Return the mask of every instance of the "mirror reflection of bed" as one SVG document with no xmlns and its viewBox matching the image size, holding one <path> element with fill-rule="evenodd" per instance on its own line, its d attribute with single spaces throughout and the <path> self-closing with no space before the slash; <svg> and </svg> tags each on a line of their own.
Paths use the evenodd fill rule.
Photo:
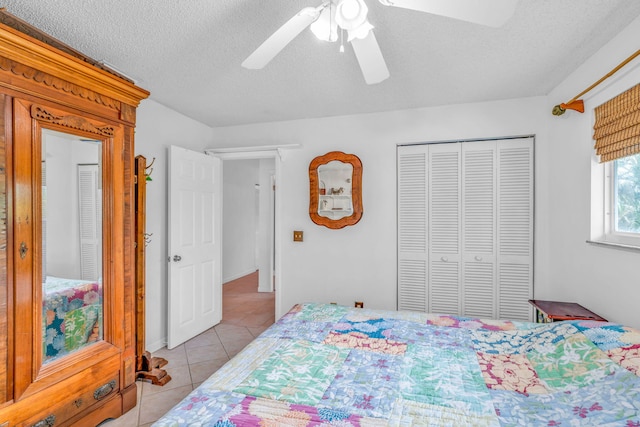
<svg viewBox="0 0 640 427">
<path fill-rule="evenodd" d="M 46 129 L 42 137 L 42 246 L 43 362 L 48 363 L 101 340 L 103 335 L 102 247 L 102 220 L 101 157 L 101 142 Z"/>
</svg>

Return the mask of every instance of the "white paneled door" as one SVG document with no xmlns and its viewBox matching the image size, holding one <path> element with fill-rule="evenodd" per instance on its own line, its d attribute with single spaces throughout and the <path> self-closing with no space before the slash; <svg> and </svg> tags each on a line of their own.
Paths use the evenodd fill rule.
<svg viewBox="0 0 640 427">
<path fill-rule="evenodd" d="M 168 222 L 169 248 L 168 333 L 168 349 L 173 348 L 204 331 L 219 323 L 222 315 L 221 232 L 221 208 L 222 190 L 221 159 L 175 146 L 171 146 L 169 156 L 169 209 Z"/>
<path fill-rule="evenodd" d="M 485 318 L 503 318 L 529 320 L 532 311 L 527 301 L 532 296 L 533 274 L 533 138 L 513 138 L 509 139 L 404 146 L 398 148 L 398 308 L 402 309 Z"/>
</svg>

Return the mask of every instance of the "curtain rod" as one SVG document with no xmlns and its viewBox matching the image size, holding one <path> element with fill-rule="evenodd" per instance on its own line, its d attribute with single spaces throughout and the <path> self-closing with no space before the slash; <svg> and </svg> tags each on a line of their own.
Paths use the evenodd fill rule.
<svg viewBox="0 0 640 427">
<path fill-rule="evenodd" d="M 552 114 L 558 116 L 562 115 L 569 109 L 584 113 L 584 102 L 579 98 L 597 86 L 615 73 L 635 58 L 640 55 L 640 50 L 638 50 L 622 62 L 608 73 L 586 89 L 566 103 L 562 103 L 553 107 Z"/>
</svg>

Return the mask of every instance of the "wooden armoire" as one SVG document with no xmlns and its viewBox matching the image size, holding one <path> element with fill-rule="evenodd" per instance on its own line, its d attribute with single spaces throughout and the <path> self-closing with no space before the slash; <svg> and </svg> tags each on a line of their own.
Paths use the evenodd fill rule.
<svg viewBox="0 0 640 427">
<path fill-rule="evenodd" d="M 150 94 L 132 82 L 0 10 L 0 427 L 27 426 L 95 426 L 105 419 L 118 417 L 136 405 L 134 226 L 134 131 L 137 105 Z M 92 174 L 80 175 L 78 166 L 93 163 Z M 52 280 L 74 285 L 56 292 Z M 85 149 L 94 153 L 91 162 L 82 157 Z M 90 196 L 79 203 L 74 195 L 79 192 Z M 84 262 L 82 277 L 74 271 Z M 78 232 L 78 221 L 89 225 Z"/>
</svg>

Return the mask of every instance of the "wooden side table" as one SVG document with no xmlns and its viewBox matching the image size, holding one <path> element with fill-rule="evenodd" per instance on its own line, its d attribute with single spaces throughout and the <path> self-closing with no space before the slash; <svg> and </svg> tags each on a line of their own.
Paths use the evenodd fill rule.
<svg viewBox="0 0 640 427">
<path fill-rule="evenodd" d="M 571 320 L 585 320 L 602 321 L 606 322 L 607 320 L 580 305 L 576 303 L 553 301 L 537 300 L 533 299 L 528 301 L 535 309 L 535 318 L 537 323 L 547 323 L 556 321 Z"/>
</svg>

